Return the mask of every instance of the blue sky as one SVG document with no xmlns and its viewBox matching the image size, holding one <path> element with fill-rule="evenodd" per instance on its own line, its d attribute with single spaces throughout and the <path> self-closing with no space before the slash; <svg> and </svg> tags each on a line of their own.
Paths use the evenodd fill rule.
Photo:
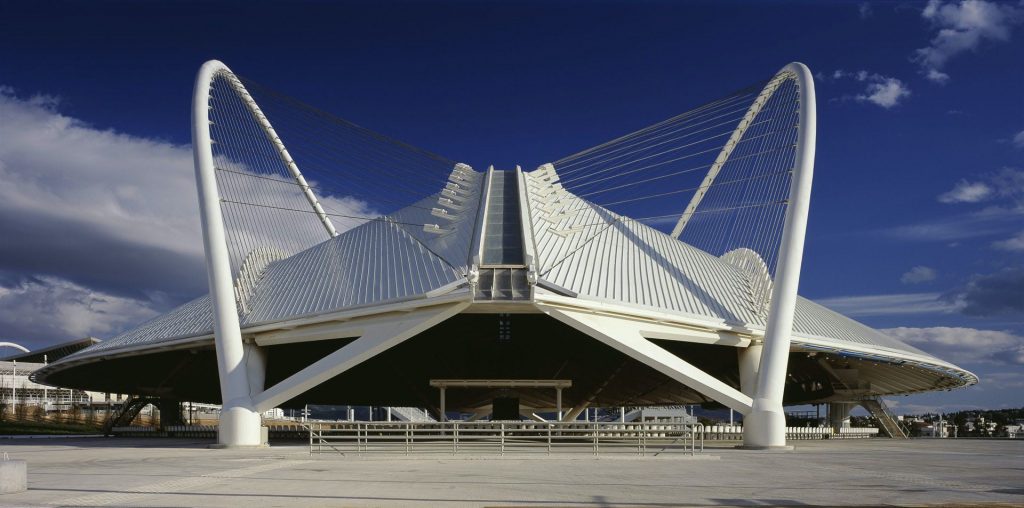
<svg viewBox="0 0 1024 508">
<path fill-rule="evenodd" d="M 801 293 L 981 374 L 982 384 L 967 390 L 898 399 L 901 409 L 1024 406 L 1024 102 L 1024 2 L 759 2 L 365 3 L 152 3 L 3 2 L 0 7 L 0 197 L 0 337 L 35 347 L 87 334 L 108 337 L 205 290 L 195 212 L 188 141 L 192 79 L 201 62 L 217 57 L 242 75 L 365 126 L 476 167 L 532 167 L 652 123 L 769 76 L 791 60 L 804 61 L 817 75 L 819 126 L 816 174 Z"/>
</svg>

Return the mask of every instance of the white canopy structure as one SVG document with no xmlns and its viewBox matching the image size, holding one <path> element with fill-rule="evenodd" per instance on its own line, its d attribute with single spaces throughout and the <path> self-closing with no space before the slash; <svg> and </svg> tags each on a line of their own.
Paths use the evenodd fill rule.
<svg viewBox="0 0 1024 508">
<path fill-rule="evenodd" d="M 260 413 L 274 407 L 308 402 L 413 405 L 435 410 L 430 379 L 571 379 L 558 403 L 578 409 L 591 405 L 721 404 L 745 414 L 746 444 L 753 447 L 784 446 L 784 403 L 856 402 L 878 396 L 954 388 L 978 382 L 973 374 L 796 295 L 811 186 L 815 136 L 814 92 L 810 72 L 801 64 L 790 64 L 752 93 L 746 91 L 532 171 L 515 169 L 478 171 L 465 164 L 451 164 L 445 178 L 413 202 L 383 215 L 366 214 L 355 227 L 339 226 L 338 193 L 318 193 L 316 185 L 326 177 L 303 175 L 304 159 L 292 154 L 246 86 L 224 65 L 213 60 L 200 70 L 194 97 L 193 140 L 211 292 L 134 329 L 55 362 L 34 374 L 39 382 L 224 403 L 219 440 L 224 445 L 260 445 Z M 697 132 L 729 123 L 709 157 L 688 204 L 673 191 L 629 194 L 602 204 L 597 194 L 622 191 L 653 163 L 664 169 L 683 160 Z M 648 200 L 668 194 L 676 211 L 647 221 L 616 211 L 615 204 Z M 238 155 L 216 152 L 232 145 L 222 115 L 226 99 L 236 100 L 234 117 L 252 130 Z M 496 395 L 481 388 L 453 391 L 446 407 L 471 412 Z M 717 252 L 700 238 L 723 239 L 722 227 L 697 220 L 728 210 L 731 243 Z M 554 408 L 553 390 L 523 391 L 518 397 L 537 411 Z M 241 187 L 234 178 L 290 185 L 288 197 Z M 263 149 L 279 172 L 271 176 L 237 160 Z M 744 181 L 744 190 L 727 207 L 716 192 Z M 237 211 L 243 207 L 294 212 L 267 219 Z M 600 186 L 600 181 L 628 176 L 630 183 Z M 692 171 L 689 167 L 652 178 Z"/>
</svg>

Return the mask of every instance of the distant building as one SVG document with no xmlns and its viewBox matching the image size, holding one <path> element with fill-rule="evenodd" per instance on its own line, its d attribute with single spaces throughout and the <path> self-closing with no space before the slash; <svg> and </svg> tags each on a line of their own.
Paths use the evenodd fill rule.
<svg viewBox="0 0 1024 508">
<path fill-rule="evenodd" d="M 30 378 L 34 373 L 48 364 L 101 342 L 101 340 L 93 337 L 86 337 L 35 350 L 14 354 L 0 359 L 0 404 L 9 408 L 22 404 L 33 406 L 40 406 L 49 411 L 70 409 L 74 405 L 103 405 L 122 401 L 127 396 L 72 388 L 56 387 L 36 383 Z"/>
</svg>

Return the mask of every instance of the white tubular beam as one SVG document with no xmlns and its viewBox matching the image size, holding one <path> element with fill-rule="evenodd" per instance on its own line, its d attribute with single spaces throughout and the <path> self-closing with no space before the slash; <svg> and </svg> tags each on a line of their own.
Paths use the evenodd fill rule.
<svg viewBox="0 0 1024 508">
<path fill-rule="evenodd" d="M 390 318 L 377 324 L 367 323 L 362 334 L 359 338 L 280 382 L 255 397 L 255 407 L 261 412 L 271 409 L 399 344 L 425 330 L 453 316 L 468 306 L 471 302 L 460 302 L 453 304 L 422 308 L 410 312 L 401 319 Z"/>
<path fill-rule="evenodd" d="M 679 237 L 708 191 L 722 168 L 729 159 L 736 146 L 740 143 L 746 131 L 751 125 L 756 117 L 784 80 L 776 75 L 764 88 L 749 108 L 714 161 L 702 183 L 695 192 L 690 202 L 671 233 L 672 238 L 679 238 Z"/>
<path fill-rule="evenodd" d="M 576 420 L 583 412 L 589 408 L 589 402 L 584 402 L 577 407 L 572 408 L 562 417 L 561 422 L 571 422 Z"/>
<path fill-rule="evenodd" d="M 31 351 L 28 349 L 18 344 L 11 342 L 0 342 L 0 347 L 8 347 L 20 350 L 27 353 Z"/>
<path fill-rule="evenodd" d="M 802 63 L 790 63 L 779 72 L 793 74 L 799 87 L 800 101 L 799 123 L 794 171 L 779 253 L 777 271 L 766 326 L 766 331 L 752 411 L 744 420 L 744 446 L 751 448 L 768 448 L 785 446 L 785 417 L 782 404 L 790 349 L 791 337 L 804 245 L 814 165 L 816 130 L 816 102 L 812 74 Z"/>
<path fill-rule="evenodd" d="M 306 198 L 328 233 L 330 237 L 335 237 L 339 234 L 326 214 L 318 200 L 275 130 L 256 102 L 248 92 L 240 80 L 229 71 L 229 80 L 236 91 L 247 105 L 250 111 L 263 130 L 268 139 L 272 143 L 295 180 L 302 190 Z"/>
<path fill-rule="evenodd" d="M 708 397 L 745 414 L 751 410 L 751 398 L 646 339 L 642 334 L 643 324 L 625 319 L 611 316 L 591 313 L 579 310 L 538 305 L 541 310 L 558 320 L 596 339 Z M 575 408 L 566 418 L 576 412 Z"/>
<path fill-rule="evenodd" d="M 209 113 L 210 85 L 216 74 L 231 71 L 220 61 L 209 61 L 202 66 L 197 76 L 193 98 L 192 139 L 200 214 L 213 315 L 215 343 L 223 407 L 219 423 L 218 443 L 227 446 L 257 446 L 262 444 L 260 415 L 253 407 L 238 316 L 217 184 L 211 144 Z"/>
<path fill-rule="evenodd" d="M 752 398 L 756 395 L 756 386 L 763 346 L 760 342 L 744 348 L 737 348 L 740 383 L 742 392 Z"/>
</svg>

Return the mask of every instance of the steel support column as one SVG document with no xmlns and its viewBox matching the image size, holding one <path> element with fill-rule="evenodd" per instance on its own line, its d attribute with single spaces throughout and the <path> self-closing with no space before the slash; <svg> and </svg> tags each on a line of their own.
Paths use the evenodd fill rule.
<svg viewBox="0 0 1024 508">
<path fill-rule="evenodd" d="M 786 425 L 782 402 L 787 372 L 793 322 L 802 260 L 814 166 L 816 127 L 816 106 L 813 79 L 809 69 L 801 63 L 791 63 L 782 69 L 779 73 L 791 73 L 796 81 L 800 95 L 798 132 L 793 174 L 774 283 L 756 389 L 751 411 L 744 417 L 744 446 L 750 448 L 775 448 L 785 446 L 785 431 Z"/>
<path fill-rule="evenodd" d="M 213 159 L 209 123 L 209 101 L 211 84 L 217 73 L 231 71 L 219 61 L 208 61 L 201 67 L 195 83 L 192 107 L 192 138 L 195 171 L 213 317 L 215 344 L 223 408 L 221 412 L 218 428 L 218 444 L 225 446 L 262 446 L 260 414 L 255 410 L 250 394 L 250 384 L 245 363 L 245 351 L 242 340 L 219 196 Z"/>
</svg>

